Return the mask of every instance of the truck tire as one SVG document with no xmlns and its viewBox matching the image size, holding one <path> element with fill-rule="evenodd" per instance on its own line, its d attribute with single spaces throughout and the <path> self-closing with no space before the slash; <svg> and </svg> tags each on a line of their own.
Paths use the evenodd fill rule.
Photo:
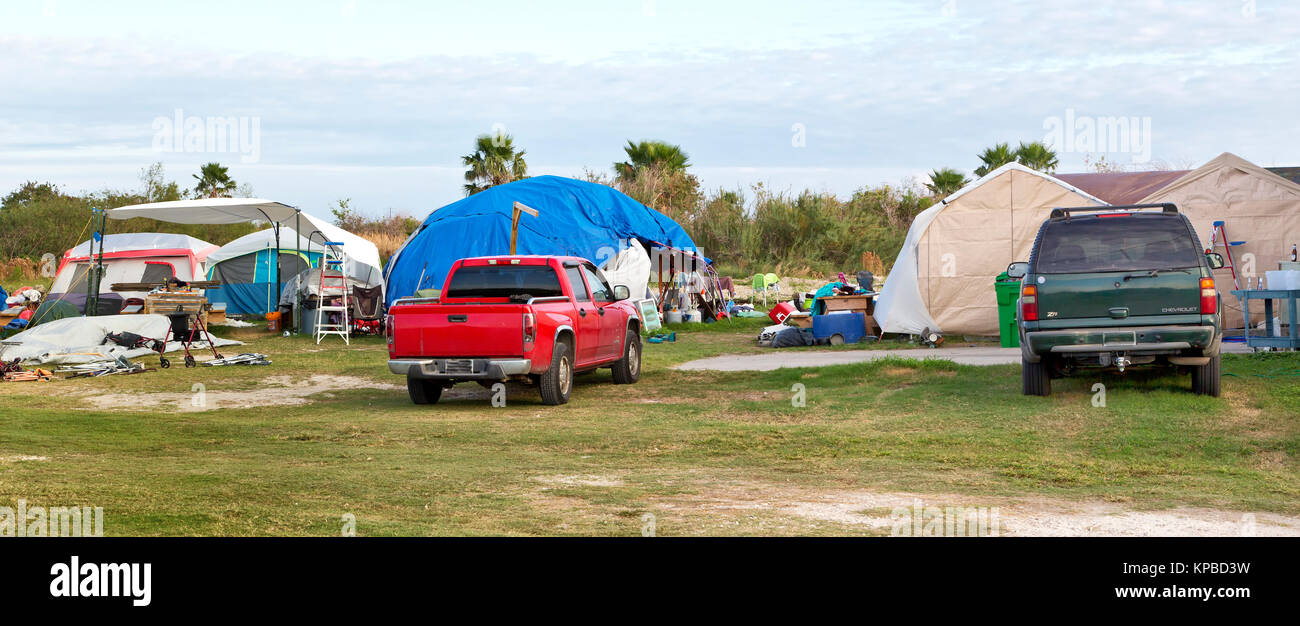
<svg viewBox="0 0 1300 626">
<path fill-rule="evenodd" d="M 632 384 L 638 381 L 641 368 L 641 345 L 639 333 L 629 329 L 626 332 L 623 357 L 615 363 L 612 369 L 614 383 L 619 384 Z"/>
<path fill-rule="evenodd" d="M 539 387 L 541 398 L 544 404 L 551 405 L 560 405 L 568 402 L 572 388 L 574 376 L 572 350 L 568 343 L 561 341 L 554 343 L 552 358 L 548 370 L 540 376 Z"/>
<path fill-rule="evenodd" d="M 1221 394 L 1221 355 L 1216 353 L 1205 366 L 1192 366 L 1192 391 L 1199 395 L 1206 395 L 1218 398 Z"/>
<path fill-rule="evenodd" d="M 1022 395 L 1049 396 L 1051 392 L 1048 362 L 1045 357 L 1035 364 L 1022 359 Z"/>
<path fill-rule="evenodd" d="M 440 383 L 430 380 L 412 377 L 408 376 L 407 383 L 409 396 L 414 404 L 421 405 L 438 403 L 443 387 Z"/>
</svg>

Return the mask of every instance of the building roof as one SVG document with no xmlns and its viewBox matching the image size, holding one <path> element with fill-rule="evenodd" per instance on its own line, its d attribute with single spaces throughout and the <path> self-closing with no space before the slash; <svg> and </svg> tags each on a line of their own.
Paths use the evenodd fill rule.
<svg viewBox="0 0 1300 626">
<path fill-rule="evenodd" d="M 1300 184 L 1300 167 L 1269 167 L 1265 170 L 1287 179 L 1295 183 Z"/>
<path fill-rule="evenodd" d="M 1189 170 L 1169 171 L 1119 172 L 1098 173 L 1056 174 L 1057 178 L 1113 205 L 1134 204 L 1185 175 Z"/>
</svg>

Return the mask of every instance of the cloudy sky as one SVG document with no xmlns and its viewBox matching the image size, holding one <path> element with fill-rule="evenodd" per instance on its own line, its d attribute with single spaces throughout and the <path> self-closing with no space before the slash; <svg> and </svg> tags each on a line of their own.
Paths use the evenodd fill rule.
<svg viewBox="0 0 1300 626">
<path fill-rule="evenodd" d="M 200 163 L 218 159 L 257 194 L 321 213 L 338 197 L 371 214 L 399 211 L 420 215 L 462 196 L 459 156 L 469 152 L 475 135 L 503 128 L 527 151 L 530 172 L 580 176 L 585 168 L 608 171 L 628 139 L 663 139 L 684 146 L 706 188 L 745 187 L 758 182 L 781 189 L 812 188 L 847 195 L 860 186 L 899 182 L 944 165 L 970 172 L 980 149 L 999 141 L 1055 139 L 1063 172 L 1084 171 L 1087 156 L 1125 163 L 1152 159 L 1178 167 L 1198 164 L 1228 150 L 1264 166 L 1300 165 L 1300 2 L 1276 0 L 1066 2 L 937 0 L 895 2 L 664 0 L 437 2 L 356 0 L 181 2 L 3 1 L 0 16 L 0 192 L 30 180 L 50 180 L 71 191 L 137 188 L 140 169 L 158 160 L 184 185 Z M 209 124 L 234 120 L 235 137 L 210 147 Z"/>
</svg>

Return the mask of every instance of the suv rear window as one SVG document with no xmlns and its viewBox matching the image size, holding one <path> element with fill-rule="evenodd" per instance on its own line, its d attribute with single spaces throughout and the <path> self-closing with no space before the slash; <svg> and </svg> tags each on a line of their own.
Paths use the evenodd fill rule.
<svg viewBox="0 0 1300 626">
<path fill-rule="evenodd" d="M 510 266 L 483 266 L 461 267 L 453 274 L 450 284 L 442 295 L 446 298 L 505 298 L 515 295 L 526 294 L 536 297 L 551 297 L 564 295 L 554 269 L 548 266 Z"/>
<path fill-rule="evenodd" d="M 1197 267 L 1201 262 L 1199 244 L 1190 234 L 1182 218 L 1160 216 L 1145 217 L 1135 215 L 1124 217 L 1098 217 L 1049 222 L 1042 233 L 1037 254 L 1035 271 L 1039 274 L 1134 271 Z"/>
</svg>

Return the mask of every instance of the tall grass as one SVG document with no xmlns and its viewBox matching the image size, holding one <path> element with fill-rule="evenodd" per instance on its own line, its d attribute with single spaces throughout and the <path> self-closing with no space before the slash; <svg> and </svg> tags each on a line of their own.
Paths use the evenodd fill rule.
<svg viewBox="0 0 1300 626">
<path fill-rule="evenodd" d="M 690 234 L 698 247 L 726 273 L 741 275 L 771 271 L 788 274 L 820 275 L 840 271 L 851 272 L 864 269 L 883 274 L 896 257 L 914 216 L 936 200 L 917 187 L 884 186 L 860 188 L 846 202 L 830 193 L 774 191 L 759 183 L 750 188 L 748 198 L 744 191 L 719 189 L 708 193 L 683 191 L 692 187 L 680 178 L 689 174 L 646 171 L 632 181 L 611 181 L 588 172 L 587 179 L 610 185 L 677 220 Z"/>
</svg>

